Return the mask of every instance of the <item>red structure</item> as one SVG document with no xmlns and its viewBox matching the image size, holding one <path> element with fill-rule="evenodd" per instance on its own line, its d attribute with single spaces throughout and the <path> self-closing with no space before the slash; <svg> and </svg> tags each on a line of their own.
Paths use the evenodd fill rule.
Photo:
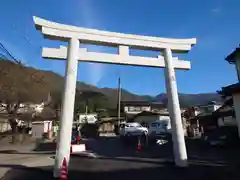
<svg viewBox="0 0 240 180">
<path fill-rule="evenodd" d="M 64 158 L 60 172 L 60 180 L 67 180 L 68 178 L 68 172 L 66 158 Z"/>
<path fill-rule="evenodd" d="M 81 137 L 82 136 L 78 135 L 76 137 L 76 144 L 80 144 Z"/>
<path fill-rule="evenodd" d="M 138 140 L 137 150 L 140 151 L 143 149 L 140 138 Z"/>
</svg>

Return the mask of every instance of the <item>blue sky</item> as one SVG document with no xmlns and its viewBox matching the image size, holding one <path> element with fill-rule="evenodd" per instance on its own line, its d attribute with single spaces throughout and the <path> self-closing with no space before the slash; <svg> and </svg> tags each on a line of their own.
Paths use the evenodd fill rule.
<svg viewBox="0 0 240 180">
<path fill-rule="evenodd" d="M 132 33 L 142 35 L 179 38 L 188 38 L 197 37 L 197 45 L 186 55 L 180 57 L 191 61 L 192 69 L 188 71 L 176 71 L 176 74 L 179 92 L 186 93 L 197 93 L 214 92 L 222 87 L 237 81 L 237 77 L 235 67 L 227 63 L 224 59 L 240 42 L 240 25 L 239 21 L 240 13 L 239 9 L 240 5 L 240 0 L 204 0 L 200 1 L 186 0 L 120 0 L 38 0 L 1 0 L 0 33 L 0 40 L 10 51 L 14 56 L 20 59 L 27 65 L 46 70 L 51 70 L 63 75 L 65 68 L 65 61 L 47 60 L 41 58 L 41 47 L 58 47 L 65 43 L 53 41 L 43 39 L 39 31 L 36 31 L 33 23 L 32 16 L 37 16 L 56 22 L 96 29 L 127 33 Z M 164 80 L 163 69 L 100 64 L 84 63 L 79 63 L 78 80 L 101 87 L 117 87 L 117 76 L 121 77 L 123 88 L 138 94 L 144 94 L 155 95 L 165 91 L 165 84 Z M 115 52 L 116 49 L 106 48 L 94 46 L 88 46 L 89 51 Z M 133 51 L 133 55 L 141 55 L 156 56 L 157 52 L 145 52 Z"/>
</svg>

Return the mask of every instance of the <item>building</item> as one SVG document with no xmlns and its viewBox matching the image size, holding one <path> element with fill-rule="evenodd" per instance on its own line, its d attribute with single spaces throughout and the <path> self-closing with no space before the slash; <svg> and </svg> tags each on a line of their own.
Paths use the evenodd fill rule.
<svg viewBox="0 0 240 180">
<path fill-rule="evenodd" d="M 151 111 L 151 103 L 146 101 L 121 101 L 121 110 L 122 110 L 127 114 L 137 114 L 143 111 Z"/>
<path fill-rule="evenodd" d="M 140 113 L 144 111 L 152 111 L 156 112 L 161 110 L 166 109 L 164 104 L 159 102 L 142 101 L 122 101 L 121 104 L 121 109 L 127 114 L 136 114 Z"/>
<path fill-rule="evenodd" d="M 217 125 L 218 127 L 229 126 L 235 126 L 235 127 L 237 126 L 236 122 L 236 118 L 234 109 L 233 104 L 233 100 L 232 98 L 228 100 L 221 106 L 221 107 L 211 114 L 213 114 L 213 116 L 217 117 Z"/>
<path fill-rule="evenodd" d="M 46 133 L 46 138 L 51 138 L 52 136 L 52 121 L 50 120 L 46 121 L 48 120 L 43 120 L 45 121 L 36 121 L 32 122 L 32 132 L 31 130 L 32 137 L 37 138 L 42 138 Z"/>
<path fill-rule="evenodd" d="M 234 141 L 235 138 L 236 140 L 237 134 L 237 130 L 235 114 L 234 110 L 233 105 L 232 99 L 230 99 L 225 102 L 222 106 L 213 112 L 199 114 L 194 118 L 191 119 L 191 130 L 192 136 L 202 135 L 210 137 L 216 139 L 222 136 L 226 137 L 227 141 Z"/>
<path fill-rule="evenodd" d="M 97 113 L 91 113 L 87 114 L 83 113 L 79 113 L 81 114 L 78 114 L 78 118 L 77 123 L 83 124 L 86 123 L 92 124 L 96 123 L 98 117 L 96 116 L 98 116 Z"/>
<path fill-rule="evenodd" d="M 221 92 L 224 97 L 232 98 L 233 103 L 233 107 L 235 114 L 235 118 L 238 129 L 238 135 L 240 139 L 240 47 L 237 47 L 233 52 L 228 55 L 225 59 L 228 63 L 233 64 L 235 65 L 238 79 L 238 82 L 235 84 L 229 85 L 225 87 L 223 87 Z"/>
<path fill-rule="evenodd" d="M 148 124 L 157 120 L 166 119 L 164 118 L 169 118 L 169 113 L 167 112 L 154 112 L 148 111 L 144 111 L 140 113 L 139 113 L 134 116 L 133 117 L 131 121 L 138 122 L 142 124 Z"/>
<path fill-rule="evenodd" d="M 205 113 L 210 113 L 215 111 L 221 107 L 222 105 L 222 103 L 220 102 L 210 101 L 212 102 L 207 103 L 209 104 L 203 105 L 198 106 L 199 112 L 198 110 L 198 114 Z"/>
<path fill-rule="evenodd" d="M 187 110 L 183 112 L 184 115 L 189 118 L 198 116 L 199 115 L 207 114 L 211 113 L 215 111 L 223 105 L 221 104 L 223 103 L 219 102 L 212 101 L 206 104 L 196 106 L 186 109 Z"/>
<path fill-rule="evenodd" d="M 224 87 L 223 86 L 221 91 L 219 92 L 222 96 L 225 101 L 222 105 L 218 103 L 213 104 L 206 106 L 201 106 L 197 108 L 193 108 L 185 114 L 191 117 L 190 119 L 192 127 L 199 129 L 202 127 L 202 131 L 204 132 L 204 135 L 214 134 L 215 137 L 224 135 L 230 139 L 234 139 L 238 133 L 239 138 L 240 136 L 240 82 Z M 231 54 L 227 56 L 225 60 L 231 64 L 235 64 L 238 78 L 238 81 L 240 81 L 240 47 L 237 47 Z"/>
<path fill-rule="evenodd" d="M 213 123 L 214 121 L 214 117 L 213 119 L 212 113 L 218 110 L 222 105 L 222 103 L 220 102 L 210 101 L 209 103 L 200 105 L 186 109 L 186 111 L 182 113 L 183 118 L 187 118 L 185 120 L 185 128 L 188 129 L 188 136 L 192 136 L 196 137 L 197 136 L 201 136 L 203 132 L 203 128 L 204 128 L 209 125 L 208 123 Z"/>
</svg>

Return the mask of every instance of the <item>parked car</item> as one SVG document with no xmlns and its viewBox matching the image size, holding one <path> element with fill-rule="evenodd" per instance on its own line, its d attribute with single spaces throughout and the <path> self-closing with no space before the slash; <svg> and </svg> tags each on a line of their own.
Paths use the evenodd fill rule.
<svg viewBox="0 0 240 180">
<path fill-rule="evenodd" d="M 124 123 L 120 124 L 120 126 L 119 133 L 120 137 L 125 137 L 136 136 L 140 136 L 146 134 L 148 134 L 148 129 L 146 127 L 140 126 L 142 125 L 136 122 L 131 122 L 133 123 Z"/>
<path fill-rule="evenodd" d="M 169 119 L 165 119 L 167 120 L 159 120 L 153 121 L 153 122 L 149 124 L 148 135 L 151 140 L 155 140 L 159 138 L 161 138 L 165 136 L 171 135 L 171 124 Z"/>
</svg>

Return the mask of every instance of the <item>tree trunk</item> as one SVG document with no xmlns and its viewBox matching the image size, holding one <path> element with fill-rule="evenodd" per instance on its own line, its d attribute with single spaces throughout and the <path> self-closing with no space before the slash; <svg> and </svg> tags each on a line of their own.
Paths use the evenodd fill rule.
<svg viewBox="0 0 240 180">
<path fill-rule="evenodd" d="M 13 145 L 15 142 L 16 144 L 18 131 L 17 127 L 17 123 L 15 119 L 10 118 L 9 120 L 12 132 L 12 141 Z"/>
<path fill-rule="evenodd" d="M 12 142 L 13 144 L 16 143 L 18 131 L 17 126 L 17 120 L 16 122 L 17 113 L 20 103 L 11 103 L 7 104 L 7 111 L 9 115 L 8 121 L 9 121 L 12 131 Z"/>
</svg>

